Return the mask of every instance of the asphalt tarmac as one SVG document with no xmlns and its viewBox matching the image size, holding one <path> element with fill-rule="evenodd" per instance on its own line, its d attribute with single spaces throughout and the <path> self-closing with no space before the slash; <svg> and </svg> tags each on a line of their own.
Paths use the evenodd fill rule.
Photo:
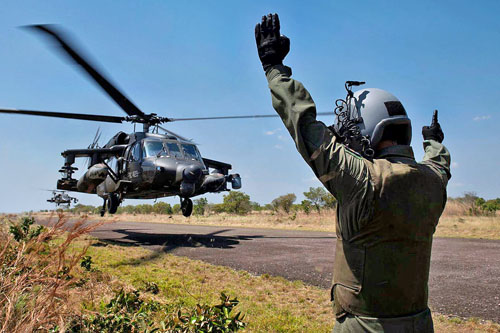
<svg viewBox="0 0 500 333">
<path fill-rule="evenodd" d="M 150 249 L 201 260 L 217 265 L 222 265 L 256 274 L 267 274 L 284 277 L 289 280 L 301 280 L 309 284 L 330 289 L 336 238 L 334 233 L 302 231 L 184 225 L 152 223 L 117 222 L 112 224 L 105 225 L 96 230 L 93 235 L 103 240 L 116 242 L 133 243 Z M 475 239 L 434 238 L 429 285 L 429 301 L 431 309 L 443 314 L 465 317 L 476 317 L 500 322 L 500 241 Z"/>
</svg>

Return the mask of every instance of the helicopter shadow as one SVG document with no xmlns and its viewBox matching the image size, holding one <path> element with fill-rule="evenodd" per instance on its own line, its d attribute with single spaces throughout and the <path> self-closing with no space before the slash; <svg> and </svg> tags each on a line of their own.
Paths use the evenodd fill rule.
<svg viewBox="0 0 500 333">
<path fill-rule="evenodd" d="M 205 234 L 196 234 L 192 233 L 180 234 L 156 234 L 148 233 L 126 229 L 114 229 L 113 232 L 124 235 L 125 236 L 117 239 L 109 239 L 104 242 L 122 245 L 133 245 L 147 247 L 153 247 L 157 251 L 167 253 L 171 252 L 179 248 L 201 248 L 228 249 L 232 249 L 239 245 L 241 241 L 248 241 L 259 238 L 263 238 L 263 235 L 243 235 L 225 236 L 219 235 L 232 229 L 223 229 Z"/>
</svg>

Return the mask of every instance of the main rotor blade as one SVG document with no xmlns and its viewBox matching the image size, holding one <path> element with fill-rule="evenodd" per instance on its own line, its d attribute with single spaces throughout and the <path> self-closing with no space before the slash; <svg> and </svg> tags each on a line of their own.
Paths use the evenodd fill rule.
<svg viewBox="0 0 500 333">
<path fill-rule="evenodd" d="M 31 25 L 26 27 L 42 32 L 50 36 L 56 40 L 68 56 L 72 58 L 114 101 L 130 116 L 138 116 L 143 117 L 146 115 L 135 105 L 106 78 L 100 73 L 96 69 L 90 62 L 81 56 L 81 52 L 77 52 L 74 46 L 70 46 L 70 44 L 64 36 L 64 32 L 52 25 Z"/>
<path fill-rule="evenodd" d="M 188 139 L 177 134 L 176 133 L 166 129 L 160 126 L 158 126 L 158 128 L 164 131 L 168 134 L 175 136 L 180 139 L 184 141 L 191 142 L 193 141 L 190 139 Z"/>
<path fill-rule="evenodd" d="M 202 120 L 210 120 L 231 119 L 238 119 L 259 118 L 272 118 L 279 117 L 279 115 L 275 114 L 272 114 L 268 115 L 253 115 L 231 116 L 225 116 L 209 117 L 205 117 L 183 118 L 170 118 L 169 122 L 174 121 L 181 121 Z M 333 115 L 335 114 L 332 112 L 318 112 L 316 116 Z"/>
<path fill-rule="evenodd" d="M 15 114 L 32 115 L 39 116 L 52 117 L 74 119 L 104 122 L 118 123 L 122 123 L 123 120 L 125 120 L 125 117 L 121 117 L 102 115 L 83 114 L 71 113 L 54 112 L 44 111 L 24 110 L 12 109 L 0 109 L 0 113 Z"/>
</svg>

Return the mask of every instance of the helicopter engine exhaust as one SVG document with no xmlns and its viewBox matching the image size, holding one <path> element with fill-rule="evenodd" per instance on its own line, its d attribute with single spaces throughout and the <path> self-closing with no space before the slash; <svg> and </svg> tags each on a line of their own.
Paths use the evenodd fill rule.
<svg viewBox="0 0 500 333">
<path fill-rule="evenodd" d="M 203 174 L 203 170 L 202 170 L 201 166 L 195 165 L 188 165 L 182 172 L 182 181 L 180 185 L 180 192 L 181 196 L 185 197 L 189 197 L 193 195 L 196 190 L 196 185 L 199 181 Z"/>
</svg>

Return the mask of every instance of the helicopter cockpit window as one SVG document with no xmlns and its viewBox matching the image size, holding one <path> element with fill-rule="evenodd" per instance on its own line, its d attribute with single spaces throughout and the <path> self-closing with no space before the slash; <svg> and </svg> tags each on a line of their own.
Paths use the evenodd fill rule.
<svg viewBox="0 0 500 333">
<path fill-rule="evenodd" d="M 117 159 L 114 157 L 110 157 L 107 161 L 107 163 L 111 170 L 115 171 L 116 173 L 117 169 Z"/>
<path fill-rule="evenodd" d="M 140 161 L 141 159 L 141 151 L 140 146 L 142 146 L 138 143 L 136 143 L 132 149 L 132 160 L 135 161 Z"/>
<path fill-rule="evenodd" d="M 161 141 L 146 141 L 144 146 L 145 148 L 145 153 L 147 157 L 165 156 L 166 152 L 163 146 L 163 142 Z"/>
<path fill-rule="evenodd" d="M 171 156 L 175 157 L 176 158 L 182 158 L 183 156 L 183 155 L 179 147 L 176 143 L 171 142 L 167 142 L 166 145 Z"/>
<path fill-rule="evenodd" d="M 188 144 L 182 144 L 182 147 L 186 158 L 194 159 L 199 161 L 201 160 L 200 155 L 197 149 L 196 150 L 196 146 Z"/>
</svg>

